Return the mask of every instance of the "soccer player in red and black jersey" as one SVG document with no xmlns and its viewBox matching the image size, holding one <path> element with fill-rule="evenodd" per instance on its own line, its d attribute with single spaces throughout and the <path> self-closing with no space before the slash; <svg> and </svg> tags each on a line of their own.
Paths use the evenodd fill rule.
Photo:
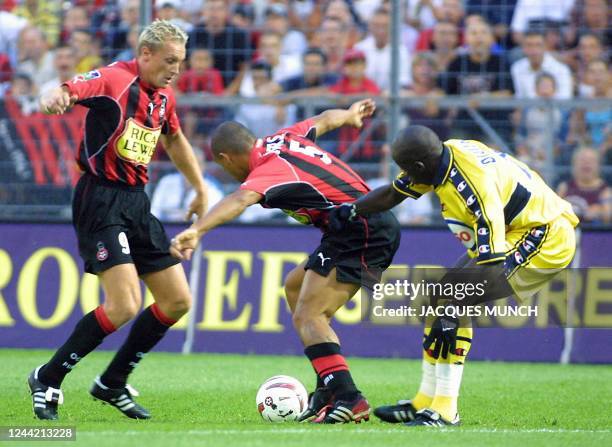
<svg viewBox="0 0 612 447">
<path fill-rule="evenodd" d="M 299 419 L 328 423 L 358 422 L 369 417 L 370 406 L 355 385 L 341 351 L 338 338 L 330 325 L 330 319 L 362 286 L 369 286 L 378 281 L 383 270 L 389 266 L 400 241 L 399 225 L 391 212 L 378 213 L 354 220 L 346 231 L 339 233 L 328 232 L 328 210 L 343 201 L 351 203 L 370 191 L 364 181 L 346 164 L 313 143 L 316 137 L 344 125 L 361 128 L 363 119 L 374 113 L 375 105 L 370 99 L 354 103 L 348 110 L 330 110 L 264 138 L 257 138 L 246 128 L 236 122 L 227 122 L 218 127 L 212 137 L 212 149 L 215 161 L 242 184 L 239 190 L 225 198 L 189 228 L 175 237 L 171 250 L 179 257 L 190 257 L 200 237 L 215 227 L 235 218 L 249 206 L 258 203 L 265 207 L 282 209 L 301 222 L 319 227 L 323 233 L 321 242 L 306 261 L 290 272 L 285 282 L 286 296 L 293 315 L 294 325 L 305 347 L 305 353 L 317 373 L 317 388 L 309 400 L 309 406 Z"/>
<path fill-rule="evenodd" d="M 134 61 L 116 63 L 78 76 L 41 98 L 41 109 L 47 113 L 61 114 L 75 103 L 89 108 L 85 121 L 84 136 L 78 151 L 77 162 L 83 173 L 76 187 L 73 202 L 73 221 L 86 272 L 98 275 L 105 293 L 105 302 L 81 319 L 68 339 L 47 363 L 35 369 L 29 377 L 35 415 L 41 419 L 57 419 L 57 406 L 64 401 L 60 386 L 67 373 L 108 335 L 136 316 L 142 303 L 139 277 L 143 279 L 156 302 L 138 315 L 127 338 L 104 373 L 96 378 L 90 392 L 95 398 L 110 403 L 130 418 L 145 419 L 151 415 L 133 400 L 134 391 L 127 383 L 127 378 L 142 357 L 160 341 L 167 331 L 190 308 L 191 296 L 182 265 L 169 252 L 170 243 L 161 224 L 150 212 L 150 203 L 144 191 L 148 167 L 159 139 L 176 166 L 186 177 L 197 193 L 188 213 L 202 215 L 206 209 L 206 191 L 200 168 L 190 145 L 181 132 L 170 82 L 179 74 L 179 67 L 185 56 L 186 34 L 170 22 L 156 21 L 143 30 L 139 38 L 138 55 Z"/>
</svg>

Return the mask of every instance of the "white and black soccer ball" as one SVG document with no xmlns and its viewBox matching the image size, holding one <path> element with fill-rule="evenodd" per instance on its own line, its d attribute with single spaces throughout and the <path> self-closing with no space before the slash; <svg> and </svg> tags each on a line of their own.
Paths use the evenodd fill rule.
<svg viewBox="0 0 612 447">
<path fill-rule="evenodd" d="M 260 387 L 257 393 L 256 402 L 258 410 L 263 419 L 270 422 L 274 422 L 295 421 L 306 408 L 308 399 L 307 391 L 300 381 L 292 377 L 284 375 L 279 375 L 267 379 Z"/>
</svg>

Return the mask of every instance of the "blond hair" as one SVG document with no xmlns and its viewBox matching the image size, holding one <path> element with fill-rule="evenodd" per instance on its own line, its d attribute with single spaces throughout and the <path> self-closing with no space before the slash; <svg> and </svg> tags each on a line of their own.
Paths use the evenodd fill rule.
<svg viewBox="0 0 612 447">
<path fill-rule="evenodd" d="M 176 41 L 184 44 L 187 42 L 188 36 L 181 28 L 169 21 L 156 19 L 156 20 L 147 26 L 139 35 L 137 48 L 138 52 L 145 46 L 153 51 L 155 51 L 162 47 L 167 41 Z"/>
</svg>

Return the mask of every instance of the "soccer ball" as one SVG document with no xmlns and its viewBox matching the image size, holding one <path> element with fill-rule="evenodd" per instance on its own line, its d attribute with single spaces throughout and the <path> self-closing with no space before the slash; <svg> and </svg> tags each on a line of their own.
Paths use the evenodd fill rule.
<svg viewBox="0 0 612 447">
<path fill-rule="evenodd" d="M 296 379 L 292 377 L 283 375 L 268 378 L 260 387 L 257 393 L 256 402 L 258 410 L 263 419 L 267 421 L 274 422 L 295 421 L 306 408 L 308 399 L 308 395 L 304 386 Z"/>
</svg>

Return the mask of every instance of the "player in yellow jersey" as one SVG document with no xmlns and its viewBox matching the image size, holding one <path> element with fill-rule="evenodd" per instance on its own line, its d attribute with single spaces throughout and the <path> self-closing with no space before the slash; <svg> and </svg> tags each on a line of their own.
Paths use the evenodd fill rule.
<svg viewBox="0 0 612 447">
<path fill-rule="evenodd" d="M 351 204 L 343 204 L 330 214 L 330 225 L 338 231 L 353 217 L 390 209 L 409 197 L 417 200 L 426 191 L 434 191 L 440 199 L 443 216 L 450 228 L 466 246 L 468 252 L 457 262 L 456 267 L 479 269 L 484 272 L 498 272 L 505 286 L 500 284 L 497 299 L 513 294 L 520 300 L 534 294 L 556 273 L 570 264 L 575 252 L 575 230 L 578 220 L 570 204 L 555 194 L 539 175 L 511 156 L 496 151 L 475 140 L 449 140 L 442 143 L 434 132 L 423 126 L 409 126 L 401 132 L 392 145 L 392 157 L 402 171 L 393 183 L 376 189 Z M 414 398 L 376 409 L 374 414 L 386 422 L 404 422 L 408 425 L 458 425 L 457 401 L 465 359 L 471 346 L 472 328 L 461 325 L 456 318 L 441 316 L 426 323 L 422 368 L 423 374 L 420 388 Z"/>
</svg>

